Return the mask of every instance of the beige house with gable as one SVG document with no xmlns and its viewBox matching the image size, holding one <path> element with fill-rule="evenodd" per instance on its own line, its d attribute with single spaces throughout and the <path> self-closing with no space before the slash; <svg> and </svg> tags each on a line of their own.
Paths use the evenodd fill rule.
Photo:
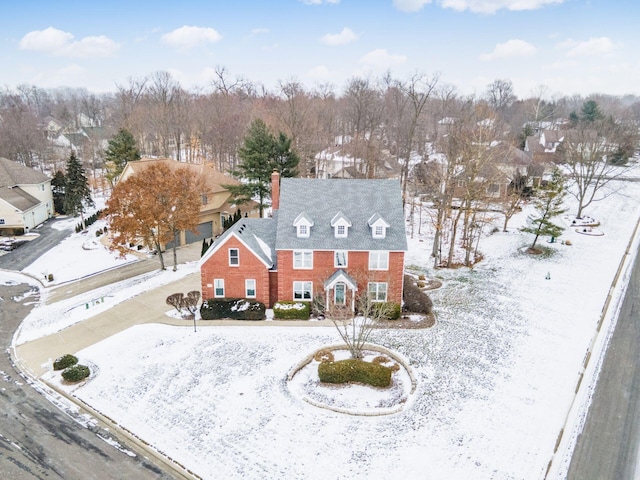
<svg viewBox="0 0 640 480">
<path fill-rule="evenodd" d="M 0 235 L 20 235 L 28 232 L 54 216 L 54 206 L 51 185 L 51 179 L 43 173 L 5 158 L 0 158 Z"/>
</svg>

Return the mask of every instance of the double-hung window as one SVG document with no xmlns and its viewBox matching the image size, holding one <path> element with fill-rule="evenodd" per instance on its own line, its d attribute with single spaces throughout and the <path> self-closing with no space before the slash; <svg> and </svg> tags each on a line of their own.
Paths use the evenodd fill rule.
<svg viewBox="0 0 640 480">
<path fill-rule="evenodd" d="M 374 302 L 387 302 L 387 282 L 369 282 L 368 285 L 368 290 L 369 298 Z"/>
<path fill-rule="evenodd" d="M 348 252 L 343 250 L 339 250 L 334 252 L 334 267 L 338 268 L 339 267 L 347 267 L 348 265 Z"/>
<path fill-rule="evenodd" d="M 313 269 L 313 251 L 309 250 L 293 250 L 293 269 Z"/>
<path fill-rule="evenodd" d="M 230 248 L 229 251 L 229 266 L 239 266 L 239 249 L 237 248 Z"/>
<path fill-rule="evenodd" d="M 224 297 L 225 295 L 224 283 L 224 279 L 214 279 L 214 297 L 219 298 Z"/>
<path fill-rule="evenodd" d="M 312 297 L 312 281 L 297 281 L 293 283 L 293 299 L 296 300 L 311 301 Z"/>
<path fill-rule="evenodd" d="M 389 260 L 389 251 L 369 251 L 369 270 L 388 270 Z"/>
<path fill-rule="evenodd" d="M 254 279 L 246 279 L 245 282 L 245 296 L 248 298 L 255 298 L 256 296 L 256 280 Z"/>
</svg>

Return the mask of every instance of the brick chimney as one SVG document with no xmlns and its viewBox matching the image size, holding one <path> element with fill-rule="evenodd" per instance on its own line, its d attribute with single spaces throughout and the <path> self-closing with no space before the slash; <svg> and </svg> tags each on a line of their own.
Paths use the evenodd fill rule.
<svg viewBox="0 0 640 480">
<path fill-rule="evenodd" d="M 280 175 L 278 171 L 274 171 L 271 175 L 271 188 L 272 210 L 279 210 L 280 190 Z"/>
</svg>

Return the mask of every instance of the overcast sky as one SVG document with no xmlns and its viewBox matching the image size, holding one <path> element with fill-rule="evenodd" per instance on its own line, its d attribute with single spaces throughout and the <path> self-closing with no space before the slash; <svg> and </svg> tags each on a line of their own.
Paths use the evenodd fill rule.
<svg viewBox="0 0 640 480">
<path fill-rule="evenodd" d="M 640 2 L 636 0 L 205 0 L 112 0 L 94 1 L 2 0 L 0 6 L 0 86 L 12 88 L 24 82 L 46 88 L 60 86 L 84 87 L 95 92 L 113 91 L 118 84 L 165 69 L 186 88 L 209 86 L 215 66 L 223 66 L 231 73 L 272 88 L 280 81 L 298 80 L 310 87 L 330 81 L 339 93 L 348 78 L 359 75 L 376 76 L 390 69 L 393 76 L 404 80 L 414 73 L 439 74 L 442 82 L 454 85 L 462 92 L 481 94 L 494 79 L 511 79 L 519 97 L 528 96 L 542 84 L 551 92 L 565 95 L 599 93 L 640 95 Z"/>
</svg>

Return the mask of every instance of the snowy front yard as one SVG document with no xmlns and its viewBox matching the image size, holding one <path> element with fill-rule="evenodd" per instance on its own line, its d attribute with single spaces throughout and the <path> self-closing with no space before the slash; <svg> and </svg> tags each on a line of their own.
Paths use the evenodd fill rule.
<svg viewBox="0 0 640 480">
<path fill-rule="evenodd" d="M 139 325 L 77 353 L 82 362 L 94 367 L 91 381 L 74 389 L 72 393 L 203 478 L 332 478 L 477 479 L 543 479 L 559 433 L 567 417 L 579 372 L 613 279 L 640 213 L 640 185 L 632 182 L 619 183 L 620 193 L 590 207 L 588 214 L 598 219 L 604 236 L 583 236 L 568 227 L 562 237 L 573 245 L 541 242 L 553 252 L 549 255 L 530 256 L 521 252 L 532 240 L 516 230 L 526 220 L 526 211 L 511 219 L 511 233 L 494 233 L 479 243 L 485 259 L 473 269 L 431 270 L 430 236 L 410 238 L 406 266 L 443 281 L 442 288 L 430 292 L 437 315 L 436 326 L 426 329 L 380 329 L 371 340 L 395 351 L 407 359 L 418 381 L 415 394 L 402 413 L 377 417 L 352 416 L 321 409 L 302 401 L 286 384 L 287 372 L 307 355 L 325 345 L 339 343 L 338 333 L 333 328 L 256 326 L 199 328 Z"/>
</svg>

